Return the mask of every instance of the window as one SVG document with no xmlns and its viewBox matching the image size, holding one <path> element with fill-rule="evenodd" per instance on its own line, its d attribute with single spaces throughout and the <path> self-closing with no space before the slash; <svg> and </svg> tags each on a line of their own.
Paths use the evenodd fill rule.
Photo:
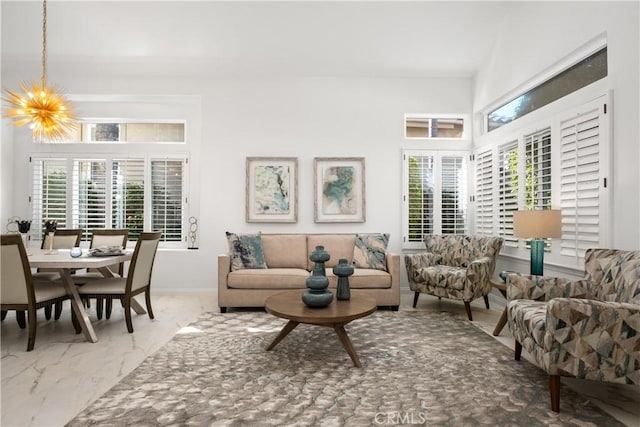
<svg viewBox="0 0 640 427">
<path fill-rule="evenodd" d="M 404 187 L 403 208 L 403 247 L 408 249 L 417 248 L 422 248 L 424 237 L 429 234 L 465 234 L 468 230 L 468 220 L 466 187 L 467 183 L 467 154 L 463 152 L 449 152 L 410 150 L 405 150 L 403 154 Z"/>
<path fill-rule="evenodd" d="M 145 122 L 139 121 L 133 122 L 121 120 L 105 119 L 101 120 L 89 119 L 83 119 L 74 129 L 64 143 L 182 143 L 186 143 L 186 126 L 184 121 L 164 121 L 160 122 L 154 121 Z"/>
<path fill-rule="evenodd" d="M 405 138 L 410 139 L 430 139 L 434 138 L 457 139 L 462 139 L 466 138 L 465 122 L 466 118 L 460 115 L 451 115 L 405 114 Z"/>
<path fill-rule="evenodd" d="M 607 65 L 607 46 L 601 49 L 567 69 L 559 73 L 523 94 L 487 114 L 487 128 L 489 132 L 555 101 L 590 84 L 607 76 L 608 72 Z"/>
<path fill-rule="evenodd" d="M 32 158 L 33 171 L 32 204 L 34 222 L 42 225 L 47 218 L 57 220 L 60 227 L 84 229 L 84 240 L 89 240 L 92 228 L 129 228 L 129 240 L 135 240 L 143 230 L 163 231 L 162 242 L 175 242 L 179 245 L 186 244 L 185 217 L 186 208 L 185 185 L 185 170 L 189 159 L 184 155 L 176 155 L 175 158 L 156 158 L 152 156 L 124 158 L 81 159 L 70 156 L 61 159 L 45 158 Z M 32 226 L 32 239 L 40 240 L 43 234 L 41 229 Z"/>
<path fill-rule="evenodd" d="M 608 191 L 606 179 L 609 172 L 609 156 L 610 144 L 608 133 L 611 118 L 606 112 L 609 96 L 605 95 L 582 105 L 552 115 L 535 125 L 531 130 L 523 129 L 517 130 L 500 141 L 496 140 L 480 149 L 475 155 L 476 182 L 474 207 L 476 212 L 475 230 L 476 234 L 499 235 L 505 239 L 502 254 L 512 255 L 528 259 L 528 243 L 513 236 L 513 212 L 519 209 L 541 209 L 560 208 L 562 220 L 562 238 L 547 241 L 546 262 L 574 268 L 583 268 L 586 248 L 608 247 Z M 497 186 L 491 186 L 493 173 L 497 178 Z M 496 225 L 489 222 L 492 216 L 497 219 Z"/>
</svg>

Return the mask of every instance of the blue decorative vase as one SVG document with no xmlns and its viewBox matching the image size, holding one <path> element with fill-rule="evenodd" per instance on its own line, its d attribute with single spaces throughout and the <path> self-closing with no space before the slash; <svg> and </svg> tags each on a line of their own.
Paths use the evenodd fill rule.
<svg viewBox="0 0 640 427">
<path fill-rule="evenodd" d="M 338 275 L 336 296 L 337 300 L 350 300 L 350 291 L 349 278 L 347 278 L 355 272 L 353 266 L 349 265 L 347 259 L 340 259 L 338 265 L 333 267 L 333 272 L 337 277 Z"/>
<path fill-rule="evenodd" d="M 327 276 L 326 278 L 325 262 L 330 259 L 330 254 L 324 250 L 324 246 L 316 246 L 316 248 L 310 255 L 309 259 L 315 263 L 312 274 L 306 281 L 306 285 L 309 290 L 303 293 L 302 300 L 306 305 L 312 308 L 321 308 L 326 307 L 333 301 L 333 293 L 327 290 L 329 283 Z"/>
</svg>

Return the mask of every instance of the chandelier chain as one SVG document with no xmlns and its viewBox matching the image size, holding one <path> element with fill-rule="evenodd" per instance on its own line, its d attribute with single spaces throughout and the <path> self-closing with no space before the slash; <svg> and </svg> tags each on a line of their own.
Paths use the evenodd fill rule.
<svg viewBox="0 0 640 427">
<path fill-rule="evenodd" d="M 43 36 L 42 49 L 42 74 L 41 79 L 43 87 L 46 87 L 46 54 L 47 42 L 46 44 L 47 36 L 46 32 L 47 22 L 47 4 L 46 0 L 43 0 L 43 17 L 42 32 Z"/>
</svg>

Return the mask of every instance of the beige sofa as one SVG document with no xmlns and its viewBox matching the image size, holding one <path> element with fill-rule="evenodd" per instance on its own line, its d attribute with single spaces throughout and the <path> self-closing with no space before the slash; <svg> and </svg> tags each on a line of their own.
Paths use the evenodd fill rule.
<svg viewBox="0 0 640 427">
<path fill-rule="evenodd" d="M 335 292 L 337 278 L 331 270 L 341 258 L 346 258 L 350 264 L 353 260 L 357 234 L 262 234 L 262 247 L 267 268 L 231 270 L 231 254 L 218 255 L 218 303 L 222 313 L 226 312 L 228 307 L 264 307 L 265 299 L 269 296 L 282 291 L 306 288 L 306 280 L 313 268 L 313 262 L 309 260 L 309 255 L 318 245 L 322 245 L 330 253 L 331 258 L 325 265 L 330 288 Z M 397 311 L 400 301 L 400 255 L 385 253 L 386 270 L 367 268 L 355 268 L 354 273 L 349 279 L 352 294 L 365 293 L 375 298 L 379 307 L 385 306 Z"/>
</svg>

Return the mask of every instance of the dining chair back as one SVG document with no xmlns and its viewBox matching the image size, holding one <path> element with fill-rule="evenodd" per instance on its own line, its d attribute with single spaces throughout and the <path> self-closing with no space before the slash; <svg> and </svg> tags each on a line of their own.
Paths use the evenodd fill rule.
<svg viewBox="0 0 640 427">
<path fill-rule="evenodd" d="M 93 229 L 90 244 L 90 249 L 106 246 L 119 246 L 123 249 L 125 249 L 128 241 L 128 229 Z M 122 276 L 124 271 L 124 263 L 120 263 L 109 266 L 110 270 Z"/>
<path fill-rule="evenodd" d="M 147 311 L 150 318 L 154 318 L 151 303 L 150 294 L 152 271 L 157 250 L 162 234 L 161 232 L 142 232 L 138 238 L 126 277 L 116 277 L 97 279 L 88 282 L 77 289 L 82 299 L 96 298 L 105 298 L 108 304 L 114 299 L 122 301 L 128 333 L 133 333 L 131 314 L 131 300 L 136 295 L 144 292 Z"/>
<path fill-rule="evenodd" d="M 83 229 L 57 229 L 53 234 L 53 249 L 71 249 L 80 245 Z M 48 249 L 50 246 L 50 242 L 51 236 L 46 232 L 42 241 L 41 249 Z"/>
<path fill-rule="evenodd" d="M 61 302 L 69 298 L 63 284 L 58 282 L 44 283 L 34 283 L 26 252 L 21 236 L 16 234 L 1 235 L 0 298 L 0 303 L 3 314 L 8 310 L 15 310 L 17 315 L 26 311 L 28 315 L 28 338 L 27 351 L 31 351 L 34 347 L 37 321 L 37 309 L 44 307 L 49 307 L 54 303 Z M 23 326 L 19 321 L 20 326 Z"/>
</svg>

